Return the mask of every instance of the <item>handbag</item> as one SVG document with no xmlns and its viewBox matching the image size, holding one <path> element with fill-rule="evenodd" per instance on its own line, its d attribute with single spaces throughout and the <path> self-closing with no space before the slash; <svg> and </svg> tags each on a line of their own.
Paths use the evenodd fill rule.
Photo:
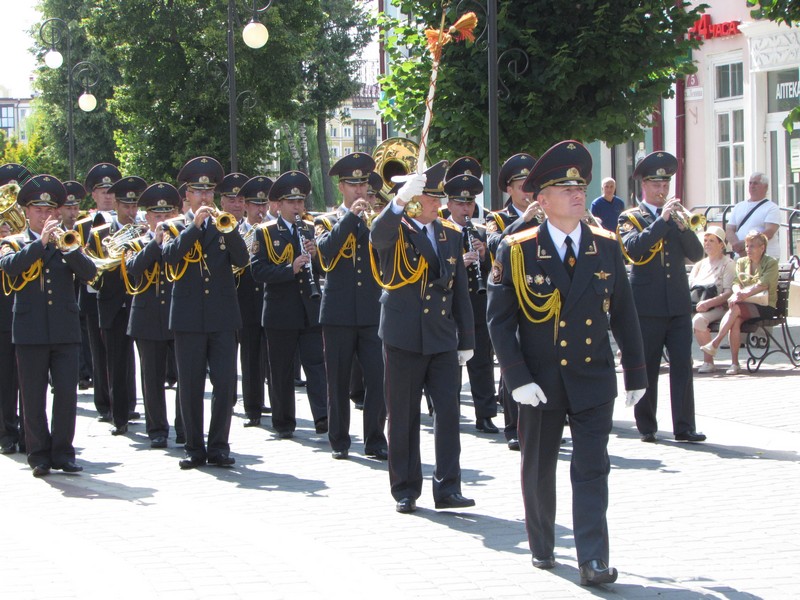
<svg viewBox="0 0 800 600">
<path fill-rule="evenodd" d="M 769 302 L 769 296 L 767 290 L 762 290 L 762 291 L 745 299 L 744 302 L 758 305 L 763 306 L 767 306 Z M 732 289 L 734 293 L 740 292 L 742 288 L 739 284 L 734 284 Z"/>
<path fill-rule="evenodd" d="M 693 308 L 699 302 L 716 297 L 718 293 L 716 284 L 708 284 L 706 285 L 695 285 L 690 288 L 690 296 Z"/>
</svg>

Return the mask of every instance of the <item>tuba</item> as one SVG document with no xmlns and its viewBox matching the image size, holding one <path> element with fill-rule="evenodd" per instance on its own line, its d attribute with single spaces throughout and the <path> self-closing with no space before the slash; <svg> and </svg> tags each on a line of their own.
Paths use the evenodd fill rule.
<svg viewBox="0 0 800 600">
<path fill-rule="evenodd" d="M 393 190 L 396 185 L 392 180 L 393 177 L 407 175 L 417 171 L 418 163 L 419 146 L 414 142 L 405 138 L 389 138 L 377 146 L 373 154 L 376 165 L 374 170 L 380 175 L 383 185 L 377 196 L 388 203 L 394 194 Z M 411 217 L 415 202 L 410 202 L 407 206 Z"/>
<path fill-rule="evenodd" d="M 26 228 L 27 224 L 26 216 L 16 201 L 20 188 L 19 184 L 11 182 L 0 187 L 0 224 L 5 223 L 11 228 L 11 235 L 20 233 Z"/>
</svg>

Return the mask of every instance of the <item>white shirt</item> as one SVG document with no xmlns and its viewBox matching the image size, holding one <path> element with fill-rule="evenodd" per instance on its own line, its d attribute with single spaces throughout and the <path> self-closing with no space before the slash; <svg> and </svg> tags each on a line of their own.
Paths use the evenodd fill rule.
<svg viewBox="0 0 800 600">
<path fill-rule="evenodd" d="M 580 245 L 581 233 L 581 227 L 580 222 L 578 225 L 572 232 L 566 233 L 557 228 L 548 221 L 547 224 L 548 231 L 553 241 L 562 263 L 567 250 L 567 246 L 565 242 L 567 236 L 571 237 L 573 250 L 577 258 L 578 255 L 578 249 Z"/>
<path fill-rule="evenodd" d="M 748 201 L 737 203 L 732 209 L 729 224 L 737 228 L 736 236 L 739 241 L 744 240 L 748 233 L 753 230 L 763 232 L 766 224 L 780 224 L 781 220 L 780 210 L 777 204 L 769 200 L 755 210 L 739 230 L 740 224 L 748 214 L 759 202 Z M 781 255 L 780 246 L 780 230 L 768 242 L 766 253 L 774 258 L 779 259 Z"/>
</svg>

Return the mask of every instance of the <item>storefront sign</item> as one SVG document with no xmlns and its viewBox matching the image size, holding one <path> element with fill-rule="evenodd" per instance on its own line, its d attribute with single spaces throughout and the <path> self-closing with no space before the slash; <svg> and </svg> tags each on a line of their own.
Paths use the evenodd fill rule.
<svg viewBox="0 0 800 600">
<path fill-rule="evenodd" d="M 703 99 L 703 87 L 686 87 L 685 90 L 685 101 L 698 101 Z"/>
<path fill-rule="evenodd" d="M 777 71 L 772 71 L 767 74 L 768 89 L 768 113 L 777 113 L 789 111 L 800 103 L 800 71 L 796 68 Z"/>
<path fill-rule="evenodd" d="M 708 39 L 731 36 L 740 34 L 739 25 L 741 21 L 733 21 L 718 23 L 711 23 L 711 15 L 703 14 L 700 19 L 695 22 L 693 27 L 689 29 L 689 36 L 698 39 Z"/>
</svg>

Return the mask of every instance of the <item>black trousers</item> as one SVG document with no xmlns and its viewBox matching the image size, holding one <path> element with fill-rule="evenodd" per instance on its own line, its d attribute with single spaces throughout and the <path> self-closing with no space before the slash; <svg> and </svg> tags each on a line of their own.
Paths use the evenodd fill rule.
<svg viewBox="0 0 800 600">
<path fill-rule="evenodd" d="M 15 348 L 12 342 L 12 331 L 1 331 L 0 336 L 0 419 L 0 445 L 17 444 L 24 446 L 23 408 L 20 402 Z"/>
<path fill-rule="evenodd" d="M 265 371 L 267 367 L 266 358 L 263 353 L 264 328 L 259 325 L 250 325 L 239 330 L 240 359 L 242 383 L 242 396 L 245 413 L 248 418 L 261 418 L 261 409 L 265 401 Z"/>
<path fill-rule="evenodd" d="M 635 420 L 640 433 L 654 433 L 658 431 L 657 417 L 658 385 L 659 372 L 664 346 L 669 354 L 670 366 L 669 371 L 671 407 L 674 434 L 696 431 L 692 365 L 692 343 L 693 339 L 691 314 L 672 317 L 639 317 L 643 341 L 648 381 L 648 387 L 644 395 L 634 408 Z"/>
<path fill-rule="evenodd" d="M 111 415 L 111 400 L 107 360 L 107 353 L 99 325 L 99 318 L 96 307 L 85 313 L 88 338 L 92 359 L 93 398 L 97 412 L 102 415 Z"/>
<path fill-rule="evenodd" d="M 124 426 L 128 421 L 129 413 L 136 407 L 135 372 L 135 364 L 133 350 L 133 338 L 127 335 L 127 329 L 130 311 L 129 307 L 123 307 L 116 315 L 110 328 L 101 329 L 101 333 L 105 347 L 107 359 L 108 379 L 110 386 L 111 409 L 114 425 L 118 427 Z"/>
<path fill-rule="evenodd" d="M 270 375 L 269 396 L 272 409 L 272 426 L 278 432 L 290 432 L 296 430 L 294 374 L 295 366 L 295 351 L 299 352 L 300 360 L 307 379 L 307 393 L 313 418 L 316 423 L 327 416 L 327 388 L 321 327 L 317 326 L 309 328 L 288 330 L 265 328 L 268 346 Z"/>
<path fill-rule="evenodd" d="M 147 434 L 151 440 L 157 437 L 168 437 L 169 431 L 165 386 L 168 356 L 173 353 L 172 340 L 154 340 L 136 339 L 140 362 L 143 399 L 145 410 L 145 418 Z M 180 418 L 178 410 L 176 420 Z"/>
<path fill-rule="evenodd" d="M 85 313 L 80 315 L 81 337 L 81 346 L 79 358 L 79 380 L 89 380 L 93 379 L 93 366 L 91 350 L 89 340 L 88 325 Z"/>
<path fill-rule="evenodd" d="M 467 373 L 469 378 L 476 419 L 497 417 L 497 399 L 494 380 L 493 352 L 487 324 L 485 320 L 481 322 L 476 320 L 475 325 L 475 348 L 473 356 L 466 364 Z"/>
<path fill-rule="evenodd" d="M 20 390 L 24 407 L 25 440 L 29 465 L 33 467 L 42 464 L 57 468 L 75 459 L 75 451 L 73 445 L 77 407 L 78 364 L 80 343 L 48 345 L 16 345 Z M 53 386 L 52 421 L 48 427 L 47 408 L 48 374 Z"/>
<path fill-rule="evenodd" d="M 521 454 L 521 477 L 527 532 L 531 551 L 536 558 L 543 559 L 554 555 L 556 503 L 556 473 L 565 419 L 569 415 L 572 443 L 571 469 L 573 528 L 578 565 L 595 558 L 609 563 L 609 540 L 606 516 L 608 504 L 608 479 L 610 463 L 607 451 L 608 438 L 612 427 L 613 401 L 597 407 L 576 413 L 565 410 L 543 410 L 526 405 L 519 406 L 519 435 Z"/>
<path fill-rule="evenodd" d="M 389 471 L 392 496 L 397 500 L 408 497 L 416 499 L 421 495 L 422 477 L 420 450 L 420 405 L 423 385 L 429 395 L 433 406 L 434 427 L 435 464 L 432 483 L 434 500 L 440 500 L 452 494 L 461 492 L 459 409 L 460 369 L 456 350 L 426 355 L 397 348 L 384 344 L 384 356 L 385 370 L 384 385 L 388 417 L 388 437 Z"/>
<path fill-rule="evenodd" d="M 329 443 L 334 451 L 348 450 L 352 442 L 349 434 L 350 418 L 350 386 L 354 357 L 358 357 L 358 363 L 362 366 L 365 389 L 363 415 L 363 433 L 365 453 L 369 454 L 378 450 L 386 449 L 387 441 L 384 432 L 386 417 L 386 407 L 384 399 L 382 343 L 378 336 L 378 326 L 362 327 L 355 327 L 324 325 L 323 331 L 325 362 L 328 388 Z"/>
<path fill-rule="evenodd" d="M 518 403 L 514 401 L 510 390 L 508 390 L 501 375 L 498 389 L 498 393 L 503 405 L 504 427 L 504 434 L 507 441 L 514 439 L 518 439 L 518 432 L 517 428 L 518 422 L 518 413 L 519 407 Z"/>
<path fill-rule="evenodd" d="M 179 397 L 186 437 L 185 451 L 187 456 L 198 460 L 213 459 L 229 456 L 229 434 L 236 389 L 236 330 L 205 333 L 187 332 L 174 332 L 175 351 L 178 374 Z M 207 448 L 204 438 L 204 399 L 206 375 L 207 370 L 212 384 L 211 412 Z"/>
</svg>

